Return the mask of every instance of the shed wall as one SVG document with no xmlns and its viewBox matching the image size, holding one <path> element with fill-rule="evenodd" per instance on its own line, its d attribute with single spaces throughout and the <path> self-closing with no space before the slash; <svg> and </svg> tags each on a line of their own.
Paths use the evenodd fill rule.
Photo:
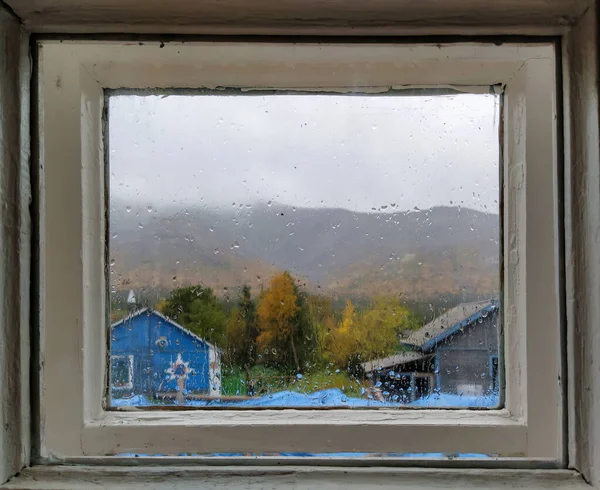
<svg viewBox="0 0 600 490">
<path fill-rule="evenodd" d="M 157 393 L 173 393 L 178 391 L 177 377 L 170 373 L 179 356 L 187 366 L 188 373 L 185 382 L 185 390 L 190 393 L 205 394 L 210 393 L 210 352 L 213 347 L 153 313 L 143 313 L 126 320 L 112 328 L 111 341 L 111 356 L 133 356 L 133 388 L 130 394 L 144 394 L 152 396 Z M 114 396 L 121 395 L 123 390 L 113 390 Z"/>
</svg>

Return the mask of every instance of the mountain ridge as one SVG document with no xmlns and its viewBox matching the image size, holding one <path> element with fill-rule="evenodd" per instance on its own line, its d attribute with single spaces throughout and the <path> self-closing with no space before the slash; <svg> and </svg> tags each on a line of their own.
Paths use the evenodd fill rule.
<svg viewBox="0 0 600 490">
<path fill-rule="evenodd" d="M 177 209 L 174 205 L 159 209 L 144 205 L 135 206 L 113 200 L 111 207 L 111 267 L 114 288 L 155 287 L 167 289 L 183 284 L 202 283 L 213 288 L 218 294 L 246 283 L 259 290 L 276 271 L 288 270 L 311 291 L 334 295 L 355 294 L 369 296 L 377 294 L 399 294 L 423 297 L 462 291 L 489 294 L 497 292 L 499 274 L 498 215 L 465 208 L 442 206 L 424 210 L 358 212 L 337 208 L 305 208 L 274 203 L 259 205 L 234 204 L 226 210 L 199 206 Z"/>
</svg>

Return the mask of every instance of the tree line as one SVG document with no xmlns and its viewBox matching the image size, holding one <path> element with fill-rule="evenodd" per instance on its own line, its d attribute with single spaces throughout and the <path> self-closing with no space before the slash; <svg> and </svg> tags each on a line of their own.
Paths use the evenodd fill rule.
<svg viewBox="0 0 600 490">
<path fill-rule="evenodd" d="M 347 299 L 343 308 L 336 308 L 332 299 L 326 296 L 310 294 L 300 287 L 288 271 L 273 276 L 268 286 L 254 298 L 248 285 L 242 286 L 233 307 L 219 299 L 210 288 L 199 285 L 176 288 L 156 306 L 158 310 L 202 338 L 223 349 L 223 366 L 239 369 L 249 381 L 252 368 L 259 365 L 275 368 L 278 372 L 292 374 L 308 373 L 334 367 L 354 377 L 361 375 L 361 363 L 390 355 L 398 350 L 400 334 L 422 326 L 417 318 L 397 298 L 382 296 L 370 299 L 368 303 L 359 307 Z"/>
</svg>

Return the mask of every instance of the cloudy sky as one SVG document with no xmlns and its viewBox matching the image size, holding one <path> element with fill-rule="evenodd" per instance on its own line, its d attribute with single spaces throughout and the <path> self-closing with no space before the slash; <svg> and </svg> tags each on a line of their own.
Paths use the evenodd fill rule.
<svg viewBox="0 0 600 490">
<path fill-rule="evenodd" d="M 459 205 L 490 212 L 498 212 L 498 98 L 490 95 L 416 96 L 273 95 L 218 95 L 172 96 L 115 96 L 110 98 L 110 195 L 130 202 L 157 206 L 182 205 L 225 206 L 273 202 L 304 207 L 336 207 L 359 211 L 427 208 L 438 205 Z"/>
</svg>

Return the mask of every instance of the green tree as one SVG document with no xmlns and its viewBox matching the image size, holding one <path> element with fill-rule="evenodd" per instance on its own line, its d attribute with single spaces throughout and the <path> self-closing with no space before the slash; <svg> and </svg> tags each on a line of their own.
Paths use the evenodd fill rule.
<svg viewBox="0 0 600 490">
<path fill-rule="evenodd" d="M 247 384 L 250 380 L 250 368 L 256 364 L 257 337 L 259 333 L 257 323 L 257 319 L 256 306 L 252 300 L 250 287 L 245 284 L 242 288 L 238 304 L 231 314 L 227 327 L 227 352 L 230 364 L 240 367 L 244 371 Z"/>
<path fill-rule="evenodd" d="M 308 353 L 309 362 L 318 367 L 323 367 L 327 360 L 327 337 L 328 333 L 333 327 L 335 323 L 331 298 L 321 295 L 308 295 L 300 297 L 303 300 L 300 307 L 306 309 L 306 322 L 303 329 L 304 339 Z"/>
<path fill-rule="evenodd" d="M 196 285 L 196 286 L 179 287 L 173 290 L 162 306 L 162 313 L 169 317 L 200 337 L 218 346 L 225 346 L 225 333 L 227 322 L 227 315 L 211 288 Z"/>
<path fill-rule="evenodd" d="M 294 292 L 298 309 L 295 318 L 295 327 L 293 333 L 294 344 L 296 347 L 298 358 L 298 362 L 302 371 L 310 371 L 324 364 L 323 351 L 322 347 L 324 343 L 325 331 L 325 316 L 328 309 L 328 301 L 317 296 L 309 295 L 296 284 L 294 284 Z"/>
</svg>

